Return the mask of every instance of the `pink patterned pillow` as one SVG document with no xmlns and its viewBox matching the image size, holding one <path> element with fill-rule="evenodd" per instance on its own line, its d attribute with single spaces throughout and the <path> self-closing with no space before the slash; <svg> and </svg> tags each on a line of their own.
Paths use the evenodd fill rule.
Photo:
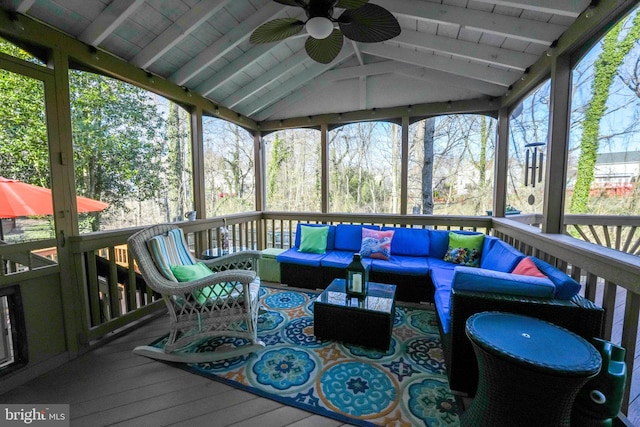
<svg viewBox="0 0 640 427">
<path fill-rule="evenodd" d="M 391 243 L 393 238 L 394 230 L 385 231 L 381 231 L 364 228 L 362 228 L 362 239 L 360 253 L 362 257 L 376 258 L 378 259 L 389 260 L 390 256 Z"/>
</svg>

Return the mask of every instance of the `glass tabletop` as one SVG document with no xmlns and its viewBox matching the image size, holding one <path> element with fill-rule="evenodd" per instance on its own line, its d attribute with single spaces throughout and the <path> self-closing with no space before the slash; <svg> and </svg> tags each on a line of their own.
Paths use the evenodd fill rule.
<svg viewBox="0 0 640 427">
<path fill-rule="evenodd" d="M 329 305 L 385 313 L 391 313 L 394 305 L 396 286 L 392 285 L 373 282 L 369 282 L 365 298 L 361 298 L 349 297 L 345 292 L 346 279 L 334 279 L 330 285 L 317 297 L 316 302 Z"/>
</svg>

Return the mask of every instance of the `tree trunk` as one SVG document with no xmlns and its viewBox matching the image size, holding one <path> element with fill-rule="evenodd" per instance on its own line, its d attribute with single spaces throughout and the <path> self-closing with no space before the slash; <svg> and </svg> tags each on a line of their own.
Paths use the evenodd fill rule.
<svg viewBox="0 0 640 427">
<path fill-rule="evenodd" d="M 435 118 L 430 118 L 425 120 L 424 121 L 424 137 L 423 141 L 424 151 L 424 161 L 422 171 L 422 214 L 433 214 L 433 209 L 434 205 L 433 200 L 433 167 L 434 145 L 435 122 Z"/>
</svg>

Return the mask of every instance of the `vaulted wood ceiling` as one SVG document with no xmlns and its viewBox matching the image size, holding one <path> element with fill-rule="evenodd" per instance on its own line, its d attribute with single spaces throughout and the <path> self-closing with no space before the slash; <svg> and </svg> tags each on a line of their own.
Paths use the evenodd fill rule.
<svg viewBox="0 0 640 427">
<path fill-rule="evenodd" d="M 274 120 L 303 116 L 503 96 L 576 20 L 590 5 L 590 0 L 372 0 L 394 14 L 403 29 L 399 36 L 383 43 L 369 44 L 352 42 L 346 39 L 340 54 L 332 63 L 325 65 L 310 60 L 304 49 L 305 34 L 270 44 L 252 45 L 249 38 L 253 30 L 266 21 L 284 17 L 304 18 L 304 10 L 265 0 L 4 0 L 4 7 L 45 23 L 101 51 L 106 51 L 154 75 L 160 76 L 256 121 Z"/>
</svg>

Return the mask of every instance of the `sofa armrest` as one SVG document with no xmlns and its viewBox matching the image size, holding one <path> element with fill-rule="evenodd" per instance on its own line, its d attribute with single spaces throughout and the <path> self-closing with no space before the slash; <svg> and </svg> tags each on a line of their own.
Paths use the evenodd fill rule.
<svg viewBox="0 0 640 427">
<path fill-rule="evenodd" d="M 549 299 L 496 294 L 485 292 L 468 291 L 452 289 L 451 296 L 451 325 L 449 333 L 443 337 L 443 345 L 445 352 L 445 358 L 451 389 L 458 393 L 473 396 L 477 387 L 478 375 L 476 358 L 473 349 L 465 331 L 466 321 L 473 314 L 486 311 L 500 311 L 524 315 L 541 319 L 563 327 L 587 339 L 602 336 L 602 327 L 604 310 L 579 295 L 570 300 Z"/>
<path fill-rule="evenodd" d="M 452 288 L 458 290 L 484 292 L 496 294 L 553 299 L 556 287 L 550 279 L 530 276 L 518 275 L 497 271 L 464 266 L 460 266 L 455 268 L 452 280 Z"/>
</svg>

